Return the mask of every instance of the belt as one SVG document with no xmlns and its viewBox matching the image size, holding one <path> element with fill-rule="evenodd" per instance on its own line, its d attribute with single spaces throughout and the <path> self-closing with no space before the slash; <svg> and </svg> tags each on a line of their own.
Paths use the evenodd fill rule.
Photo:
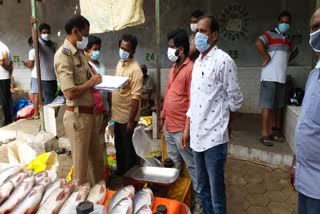
<svg viewBox="0 0 320 214">
<path fill-rule="evenodd" d="M 90 114 L 94 114 L 95 110 L 95 108 L 91 106 L 66 106 L 66 110 L 68 111 L 82 113 Z"/>
</svg>

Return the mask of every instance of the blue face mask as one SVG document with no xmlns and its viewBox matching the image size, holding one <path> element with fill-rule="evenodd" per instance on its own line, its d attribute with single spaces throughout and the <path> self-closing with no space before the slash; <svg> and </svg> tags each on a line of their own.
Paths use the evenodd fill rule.
<svg viewBox="0 0 320 214">
<path fill-rule="evenodd" d="M 289 29 L 290 25 L 286 23 L 280 23 L 278 26 L 279 31 L 283 34 L 287 33 Z"/>
<path fill-rule="evenodd" d="M 95 61 L 98 61 L 100 57 L 100 51 L 91 51 L 91 59 Z"/>
<path fill-rule="evenodd" d="M 319 30 L 317 31 L 316 31 L 312 33 L 310 33 L 310 38 L 309 43 L 311 47 L 312 47 L 315 52 L 320 53 L 320 30 Z"/>
<path fill-rule="evenodd" d="M 210 45 L 207 43 L 208 39 L 208 36 L 202 33 L 198 32 L 197 31 L 195 38 L 195 45 L 197 50 L 201 53 L 202 53 L 209 49 Z"/>
<path fill-rule="evenodd" d="M 120 48 L 119 51 L 119 55 L 120 59 L 122 59 L 124 61 L 128 61 L 130 53 L 129 55 L 129 53 L 125 51 Z"/>
</svg>

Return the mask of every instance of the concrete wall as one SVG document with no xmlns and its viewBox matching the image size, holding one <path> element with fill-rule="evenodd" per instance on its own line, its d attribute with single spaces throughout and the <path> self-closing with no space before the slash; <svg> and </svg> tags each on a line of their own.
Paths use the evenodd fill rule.
<svg viewBox="0 0 320 214">
<path fill-rule="evenodd" d="M 292 76 L 295 85 L 303 88 L 312 63 L 312 51 L 308 44 L 309 36 L 309 20 L 315 4 L 313 0 L 306 1 L 292 0 L 273 0 L 267 1 L 245 0 L 240 1 L 234 0 L 178 0 L 174 1 L 161 0 L 161 52 L 162 80 L 161 87 L 163 91 L 167 77 L 168 69 L 171 65 L 166 56 L 167 44 L 166 34 L 178 27 L 183 27 L 189 31 L 189 17 L 192 10 L 199 8 L 206 12 L 217 16 L 221 26 L 221 32 L 218 46 L 230 54 L 235 60 L 239 68 L 239 77 L 245 100 L 242 112 L 259 112 L 257 106 L 259 91 L 260 66 L 261 58 L 255 48 L 256 37 L 275 26 L 279 12 L 284 9 L 288 9 L 293 15 L 293 21 L 290 32 L 300 51 L 299 55 L 290 65 L 289 72 Z M 28 88 L 30 84 L 30 73 L 18 60 L 27 59 L 28 47 L 27 40 L 30 35 L 29 19 L 30 13 L 30 2 L 26 0 L 19 4 L 13 0 L 4 0 L 4 4 L 0 6 L 0 24 L 1 28 L 0 39 L 8 45 L 14 55 L 15 63 L 15 76 L 19 87 Z M 112 72 L 118 60 L 118 40 L 123 33 L 131 33 L 137 35 L 139 42 L 136 57 L 140 63 L 147 64 L 152 77 L 155 64 L 153 57 L 155 40 L 154 35 L 154 1 L 144 0 L 144 7 L 146 19 L 145 24 L 116 32 L 111 32 L 97 35 L 103 39 L 102 61 L 107 67 Z M 65 37 L 64 28 L 65 21 L 74 14 L 78 5 L 78 0 L 43 0 L 38 6 L 40 22 L 48 22 L 52 27 L 52 39 L 61 45 Z"/>
</svg>

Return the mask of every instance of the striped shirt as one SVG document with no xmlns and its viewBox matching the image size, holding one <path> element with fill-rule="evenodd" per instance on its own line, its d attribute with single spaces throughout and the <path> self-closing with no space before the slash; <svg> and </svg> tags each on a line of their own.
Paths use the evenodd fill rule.
<svg viewBox="0 0 320 214">
<path fill-rule="evenodd" d="M 293 42 L 288 39 L 286 35 L 281 34 L 277 28 L 266 32 L 259 37 L 262 41 L 265 47 L 271 58 L 270 62 L 266 66 L 262 68 L 261 81 L 266 81 L 284 83 L 286 82 L 286 75 L 290 53 L 294 51 L 296 48 Z"/>
</svg>

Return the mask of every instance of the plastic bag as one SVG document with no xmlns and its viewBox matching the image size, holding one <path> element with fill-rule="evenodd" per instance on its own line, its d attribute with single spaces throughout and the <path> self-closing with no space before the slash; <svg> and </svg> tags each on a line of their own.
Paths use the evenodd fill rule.
<svg viewBox="0 0 320 214">
<path fill-rule="evenodd" d="M 72 165 L 66 178 L 66 182 L 67 180 L 68 182 L 72 180 L 73 178 L 73 172 L 74 170 L 73 165 Z"/>
<path fill-rule="evenodd" d="M 144 130 L 143 127 L 139 126 L 135 129 L 132 140 L 134 148 L 138 156 L 139 156 L 146 161 L 146 163 L 152 166 L 158 166 L 162 163 L 155 157 L 157 157 L 161 156 L 161 148 L 160 143 L 151 139 Z"/>
<path fill-rule="evenodd" d="M 33 160 L 36 156 L 36 151 L 26 144 L 22 143 L 11 143 L 13 144 L 8 144 L 7 148 L 8 150 L 8 155 L 9 163 L 12 164 L 19 164 L 20 166 L 24 166 Z"/>
<path fill-rule="evenodd" d="M 32 170 L 36 173 L 46 170 L 50 170 L 55 171 L 57 170 L 59 163 L 58 165 L 57 153 L 53 152 L 48 152 L 40 155 L 34 159 L 27 165 L 26 165 L 25 169 Z"/>
</svg>

